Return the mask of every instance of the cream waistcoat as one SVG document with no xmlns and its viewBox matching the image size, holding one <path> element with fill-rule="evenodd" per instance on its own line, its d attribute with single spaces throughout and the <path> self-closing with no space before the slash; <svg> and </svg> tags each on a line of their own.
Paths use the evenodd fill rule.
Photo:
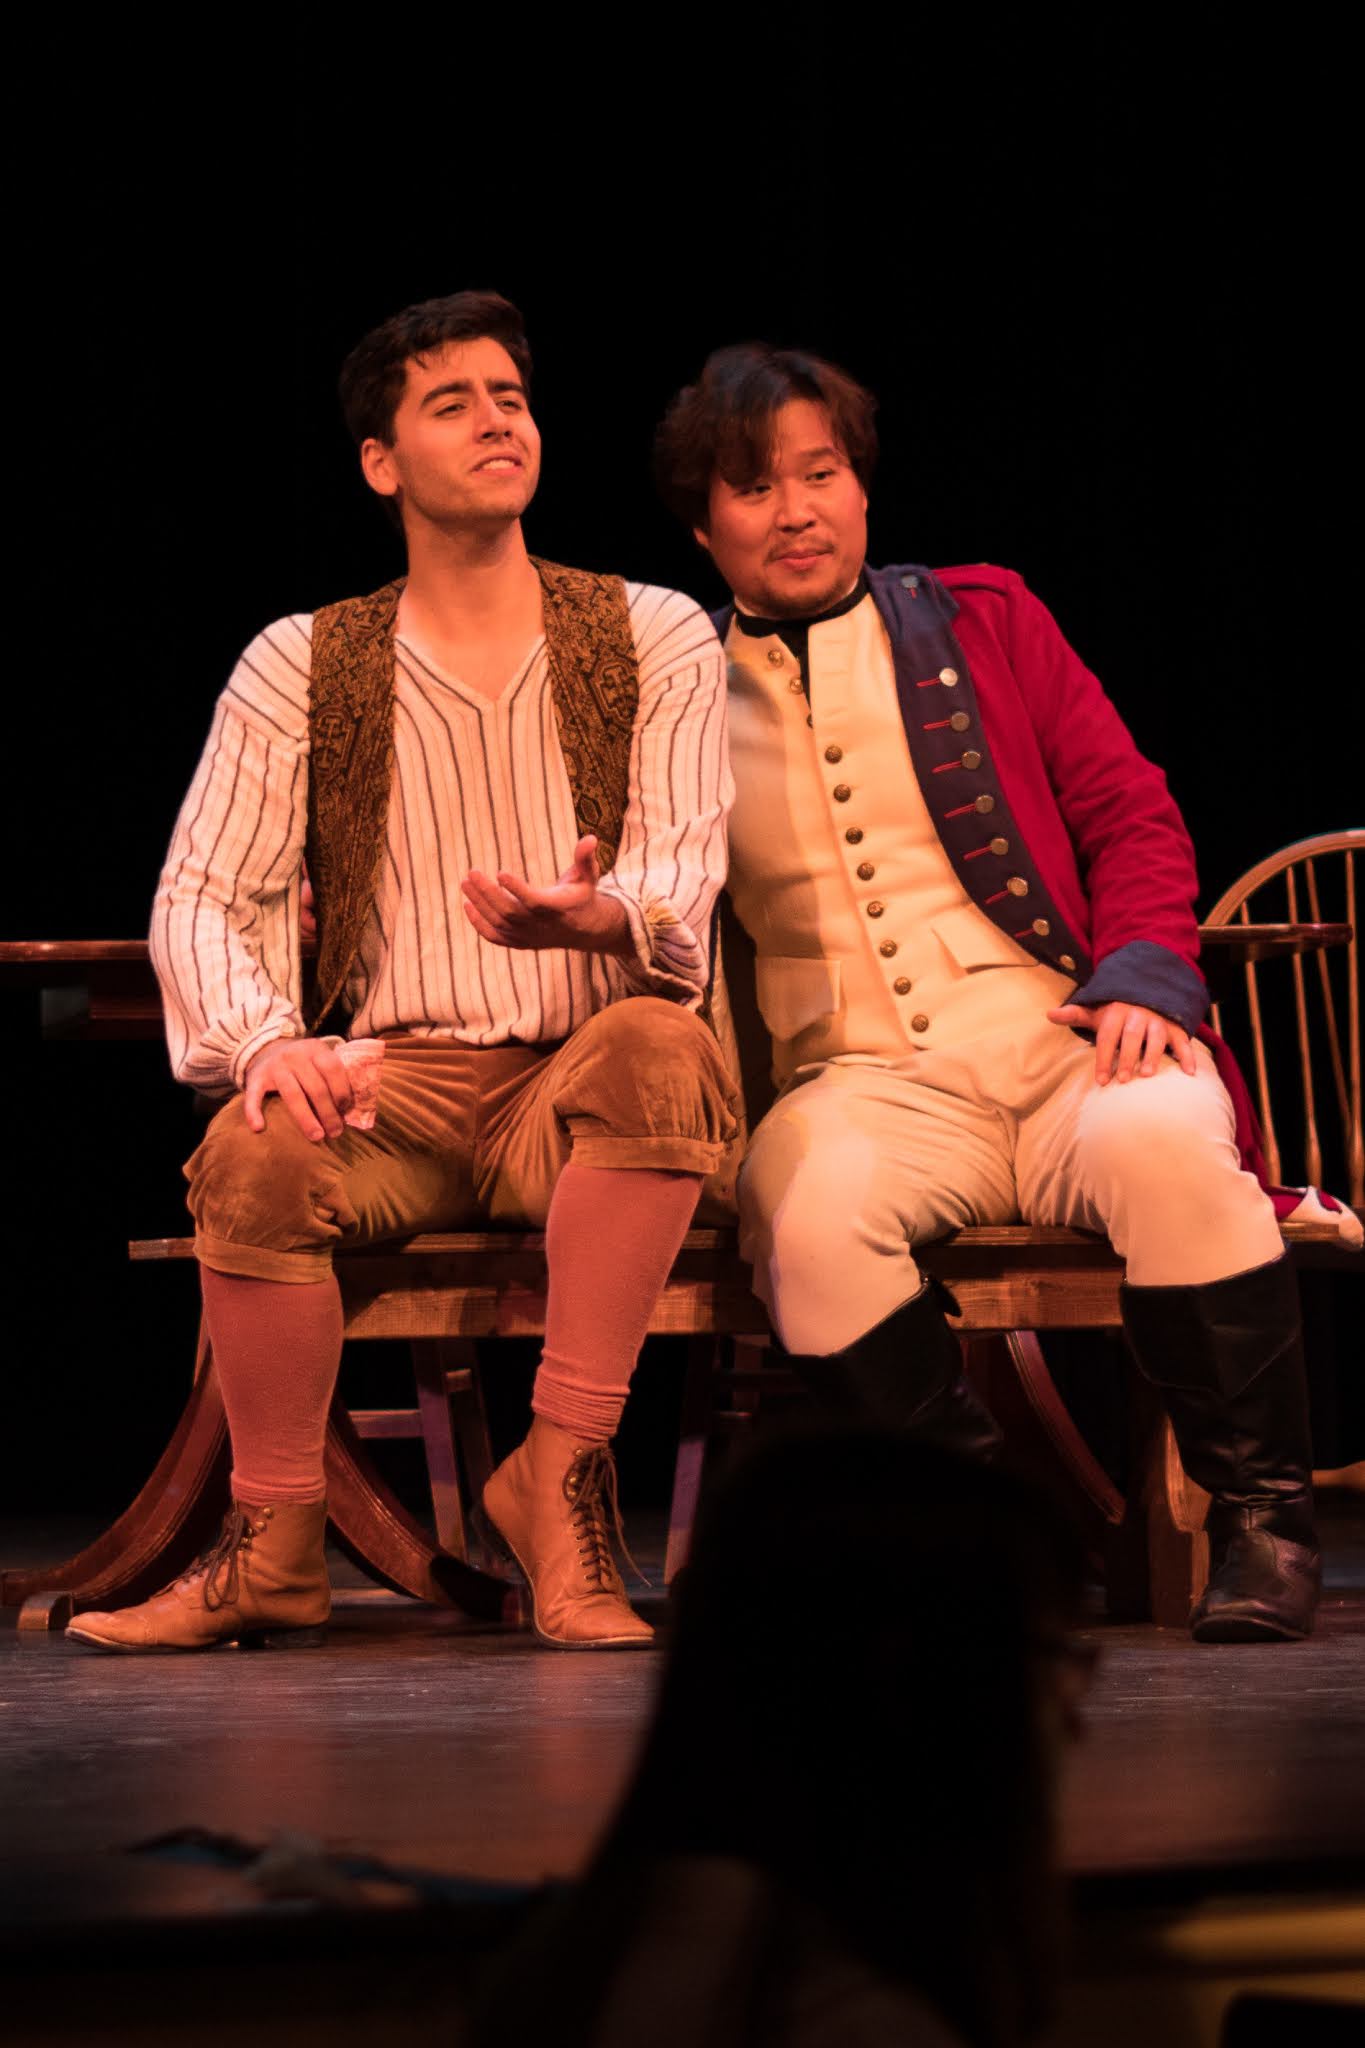
<svg viewBox="0 0 1365 2048">
<path fill-rule="evenodd" d="M 729 888 L 739 917 L 756 945 L 758 1005 L 774 1039 L 774 1078 L 783 1083 L 801 1063 L 843 1057 L 902 1059 L 917 1049 L 943 1049 L 1029 1022 L 1066 998 L 1074 983 L 1032 959 L 970 901 L 954 872 L 926 809 L 907 747 L 886 631 L 870 595 L 848 613 L 811 628 L 809 639 L 811 702 L 806 702 L 797 659 L 780 639 L 746 635 L 732 622 L 727 641 L 730 751 L 738 796 L 731 819 Z"/>
</svg>

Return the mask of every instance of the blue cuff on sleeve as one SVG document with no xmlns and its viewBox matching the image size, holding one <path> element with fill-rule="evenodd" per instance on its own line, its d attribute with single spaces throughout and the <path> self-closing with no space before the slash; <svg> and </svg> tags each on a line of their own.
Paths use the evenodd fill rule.
<svg viewBox="0 0 1365 2048">
<path fill-rule="evenodd" d="M 1091 978 L 1067 1000 L 1093 1007 L 1116 1000 L 1146 1006 L 1179 1023 L 1189 1034 L 1197 1031 L 1209 1007 L 1208 991 L 1202 975 L 1174 953 L 1155 942 L 1138 940 L 1129 943 L 1103 958 Z"/>
</svg>

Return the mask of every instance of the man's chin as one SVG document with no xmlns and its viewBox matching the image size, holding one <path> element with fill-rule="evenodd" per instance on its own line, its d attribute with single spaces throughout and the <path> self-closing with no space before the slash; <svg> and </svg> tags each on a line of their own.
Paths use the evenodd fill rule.
<svg viewBox="0 0 1365 2048">
<path fill-rule="evenodd" d="M 495 530 L 515 522 L 521 518 L 535 493 L 518 480 L 516 487 L 496 489 L 463 499 L 457 504 L 444 508 L 438 523 L 456 530 L 463 528 Z"/>
<path fill-rule="evenodd" d="M 790 571 L 771 573 L 764 588 L 762 603 L 755 608 L 763 615 L 797 619 L 817 614 L 836 602 L 847 586 L 847 580 L 838 568 L 824 568 L 820 570 L 800 573 Z"/>
</svg>

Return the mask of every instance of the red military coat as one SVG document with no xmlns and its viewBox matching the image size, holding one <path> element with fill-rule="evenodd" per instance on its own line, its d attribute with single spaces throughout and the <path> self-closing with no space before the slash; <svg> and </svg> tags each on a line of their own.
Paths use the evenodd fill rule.
<svg viewBox="0 0 1365 2048">
<path fill-rule="evenodd" d="M 1011 897 L 1008 925 L 1020 943 L 1057 966 L 1064 951 L 1076 960 L 1080 982 L 1073 1000 L 1094 1005 L 1117 999 L 1142 1004 L 1171 1017 L 1206 1042 L 1234 1106 L 1242 1164 L 1267 1182 L 1261 1134 L 1246 1085 L 1228 1047 L 1202 1022 L 1208 1006 L 1207 986 L 1198 968 L 1197 875 L 1192 843 L 1162 772 L 1141 754 L 1099 681 L 1072 650 L 1048 611 L 1014 571 L 979 565 L 932 572 L 912 567 L 869 572 L 869 584 L 895 649 L 898 689 L 912 757 L 926 792 L 955 781 L 962 768 L 938 774 L 926 756 L 923 704 L 968 703 L 981 728 L 980 769 L 997 800 L 989 819 L 1008 838 L 1011 818 L 1040 884 L 1059 916 L 1039 910 L 1026 937 Z M 925 675 L 909 676 L 906 664 L 924 669 L 940 643 L 962 655 L 955 689 L 924 687 Z M 987 862 L 971 857 L 957 864 L 974 899 L 1005 924 L 974 873 Z M 950 854 L 948 802 L 929 803 Z M 1073 932 L 1081 951 L 1058 943 L 1058 930 Z"/>
<path fill-rule="evenodd" d="M 1209 995 L 1198 968 L 1197 877 L 1192 843 L 1161 771 L 1142 756 L 1099 681 L 1070 648 L 1049 612 L 1013 571 L 981 566 L 935 572 L 896 569 L 870 572 L 868 583 L 891 637 L 909 746 L 931 814 L 973 900 L 1034 955 L 1076 975 L 1078 1001 L 1095 1004 L 1117 999 L 1146 1004 L 1194 1031 L 1205 1016 Z M 1029 867 L 1027 895 L 998 897 L 1002 867 L 1013 877 Z M 1011 852 L 999 862 L 975 851 L 994 836 L 1011 840 Z M 955 668 L 955 684 L 928 680 Z M 985 795 L 993 806 L 983 817 L 974 808 Z M 953 712 L 946 732 L 936 721 Z"/>
<path fill-rule="evenodd" d="M 1234 1104 L 1242 1163 L 1266 1180 L 1260 1135 L 1246 1086 L 1227 1047 L 1202 1024 L 1210 998 L 1198 962 L 1197 877 L 1192 843 L 1161 771 L 1141 754 L 1103 687 L 1068 645 L 1049 612 L 1013 571 L 982 565 L 932 571 L 920 564 L 867 571 L 869 589 L 889 634 L 908 747 L 930 814 L 968 897 L 1027 952 L 1077 981 L 1074 1000 L 1093 1006 L 1117 999 L 1159 1010 L 1207 1043 Z M 723 639 L 729 610 L 715 617 Z"/>
</svg>

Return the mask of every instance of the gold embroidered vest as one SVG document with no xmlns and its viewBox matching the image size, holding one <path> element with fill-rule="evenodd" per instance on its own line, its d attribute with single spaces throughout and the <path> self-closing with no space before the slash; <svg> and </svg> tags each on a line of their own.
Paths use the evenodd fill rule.
<svg viewBox="0 0 1365 2048">
<path fill-rule="evenodd" d="M 313 619 L 309 723 L 310 773 L 306 857 L 314 893 L 319 937 L 314 993 L 305 1010 L 312 1030 L 339 999 L 360 945 L 381 872 L 393 768 L 394 629 L 403 578 L 372 594 L 321 608 Z M 597 835 L 599 869 L 604 872 L 614 864 L 627 805 L 629 761 L 638 701 L 638 669 L 623 581 L 532 559 L 541 581 L 551 692 L 579 833 Z"/>
</svg>

